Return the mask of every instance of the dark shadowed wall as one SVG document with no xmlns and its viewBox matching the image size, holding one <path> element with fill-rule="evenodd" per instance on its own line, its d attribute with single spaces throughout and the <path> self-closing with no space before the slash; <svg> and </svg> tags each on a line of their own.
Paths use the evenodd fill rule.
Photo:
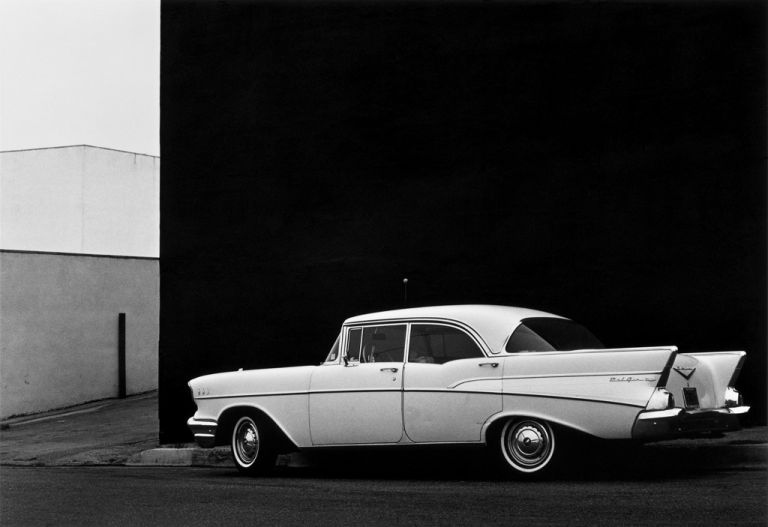
<svg viewBox="0 0 768 527">
<path fill-rule="evenodd" d="M 526 306 L 562 314 L 583 322 L 611 346 L 675 344 L 685 350 L 747 349 L 750 354 L 739 385 L 756 410 L 751 417 L 764 422 L 766 363 L 765 9 L 761 2 L 534 3 L 162 2 L 162 112 L 160 417 L 162 442 L 189 438 L 184 423 L 194 410 L 185 382 L 192 376 L 229 369 L 316 363 L 326 354 L 344 317 L 403 305 L 402 278 L 409 277 L 409 304 L 490 303 Z"/>
</svg>

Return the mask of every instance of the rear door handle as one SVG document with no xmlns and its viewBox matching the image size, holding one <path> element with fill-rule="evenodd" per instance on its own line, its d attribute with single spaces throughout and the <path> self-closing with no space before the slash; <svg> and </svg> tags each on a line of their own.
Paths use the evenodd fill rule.
<svg viewBox="0 0 768 527">
<path fill-rule="evenodd" d="M 394 373 L 398 372 L 398 368 L 394 367 L 388 367 L 386 368 L 382 368 L 379 370 L 383 372 L 388 371 Z"/>
<path fill-rule="evenodd" d="M 483 363 L 479 363 L 479 365 L 480 367 L 485 366 L 489 366 L 493 368 L 494 368 L 498 367 L 499 363 L 497 362 L 485 362 Z"/>
</svg>

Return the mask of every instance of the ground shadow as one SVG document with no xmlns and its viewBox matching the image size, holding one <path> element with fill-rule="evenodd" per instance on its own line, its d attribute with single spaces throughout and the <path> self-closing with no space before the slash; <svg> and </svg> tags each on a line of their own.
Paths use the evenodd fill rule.
<svg viewBox="0 0 768 527">
<path fill-rule="evenodd" d="M 278 466 L 273 475 L 279 477 L 321 478 L 440 480 L 476 480 L 480 481 L 509 479 L 508 475 L 498 469 L 498 459 L 487 448 L 408 447 L 404 448 L 374 448 L 312 451 L 304 453 L 305 466 Z M 729 470 L 751 470 L 743 461 L 743 451 L 737 446 L 716 446 L 674 447 L 611 441 L 591 441 L 569 444 L 567 455 L 556 472 L 544 479 L 563 481 L 618 481 L 673 479 L 696 477 L 716 471 Z"/>
</svg>

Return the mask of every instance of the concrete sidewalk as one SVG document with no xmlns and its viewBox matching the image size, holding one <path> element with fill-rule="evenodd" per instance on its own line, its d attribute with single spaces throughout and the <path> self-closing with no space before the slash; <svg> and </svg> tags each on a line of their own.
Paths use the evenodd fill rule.
<svg viewBox="0 0 768 527">
<path fill-rule="evenodd" d="M 130 457 L 148 449 L 157 447 L 158 422 L 157 413 L 157 391 L 121 399 L 107 399 L 60 410 L 0 421 L 0 465 L 30 465 L 35 466 L 78 465 L 101 465 L 124 464 Z"/>
<path fill-rule="evenodd" d="M 192 444 L 158 446 L 157 391 L 121 399 L 108 399 L 53 412 L 11 419 L 0 422 L 0 465 L 52 466 L 84 465 L 232 466 L 228 448 L 202 449 Z M 687 439 L 655 443 L 646 447 L 658 459 L 687 458 L 717 468 L 742 467 L 765 470 L 768 453 L 768 427 L 763 426 L 734 432 L 720 438 L 704 439 Z M 300 455 L 279 457 L 278 464 L 290 466 L 306 466 L 306 458 Z"/>
</svg>

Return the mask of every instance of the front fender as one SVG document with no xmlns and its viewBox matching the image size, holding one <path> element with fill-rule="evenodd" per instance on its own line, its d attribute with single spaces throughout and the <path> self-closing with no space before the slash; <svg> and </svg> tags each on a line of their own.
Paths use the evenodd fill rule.
<svg viewBox="0 0 768 527">
<path fill-rule="evenodd" d="M 236 417 L 248 413 L 258 413 L 269 419 L 276 429 L 285 436 L 286 439 L 299 449 L 306 442 L 306 438 L 302 441 L 302 435 L 308 436 L 308 428 L 303 435 L 301 428 L 297 429 L 286 424 L 285 419 L 279 419 L 276 412 L 262 402 L 254 401 L 245 402 L 241 401 L 237 401 L 222 408 L 218 416 L 217 444 L 227 444 L 229 440 L 229 426 L 233 425 Z"/>
</svg>

